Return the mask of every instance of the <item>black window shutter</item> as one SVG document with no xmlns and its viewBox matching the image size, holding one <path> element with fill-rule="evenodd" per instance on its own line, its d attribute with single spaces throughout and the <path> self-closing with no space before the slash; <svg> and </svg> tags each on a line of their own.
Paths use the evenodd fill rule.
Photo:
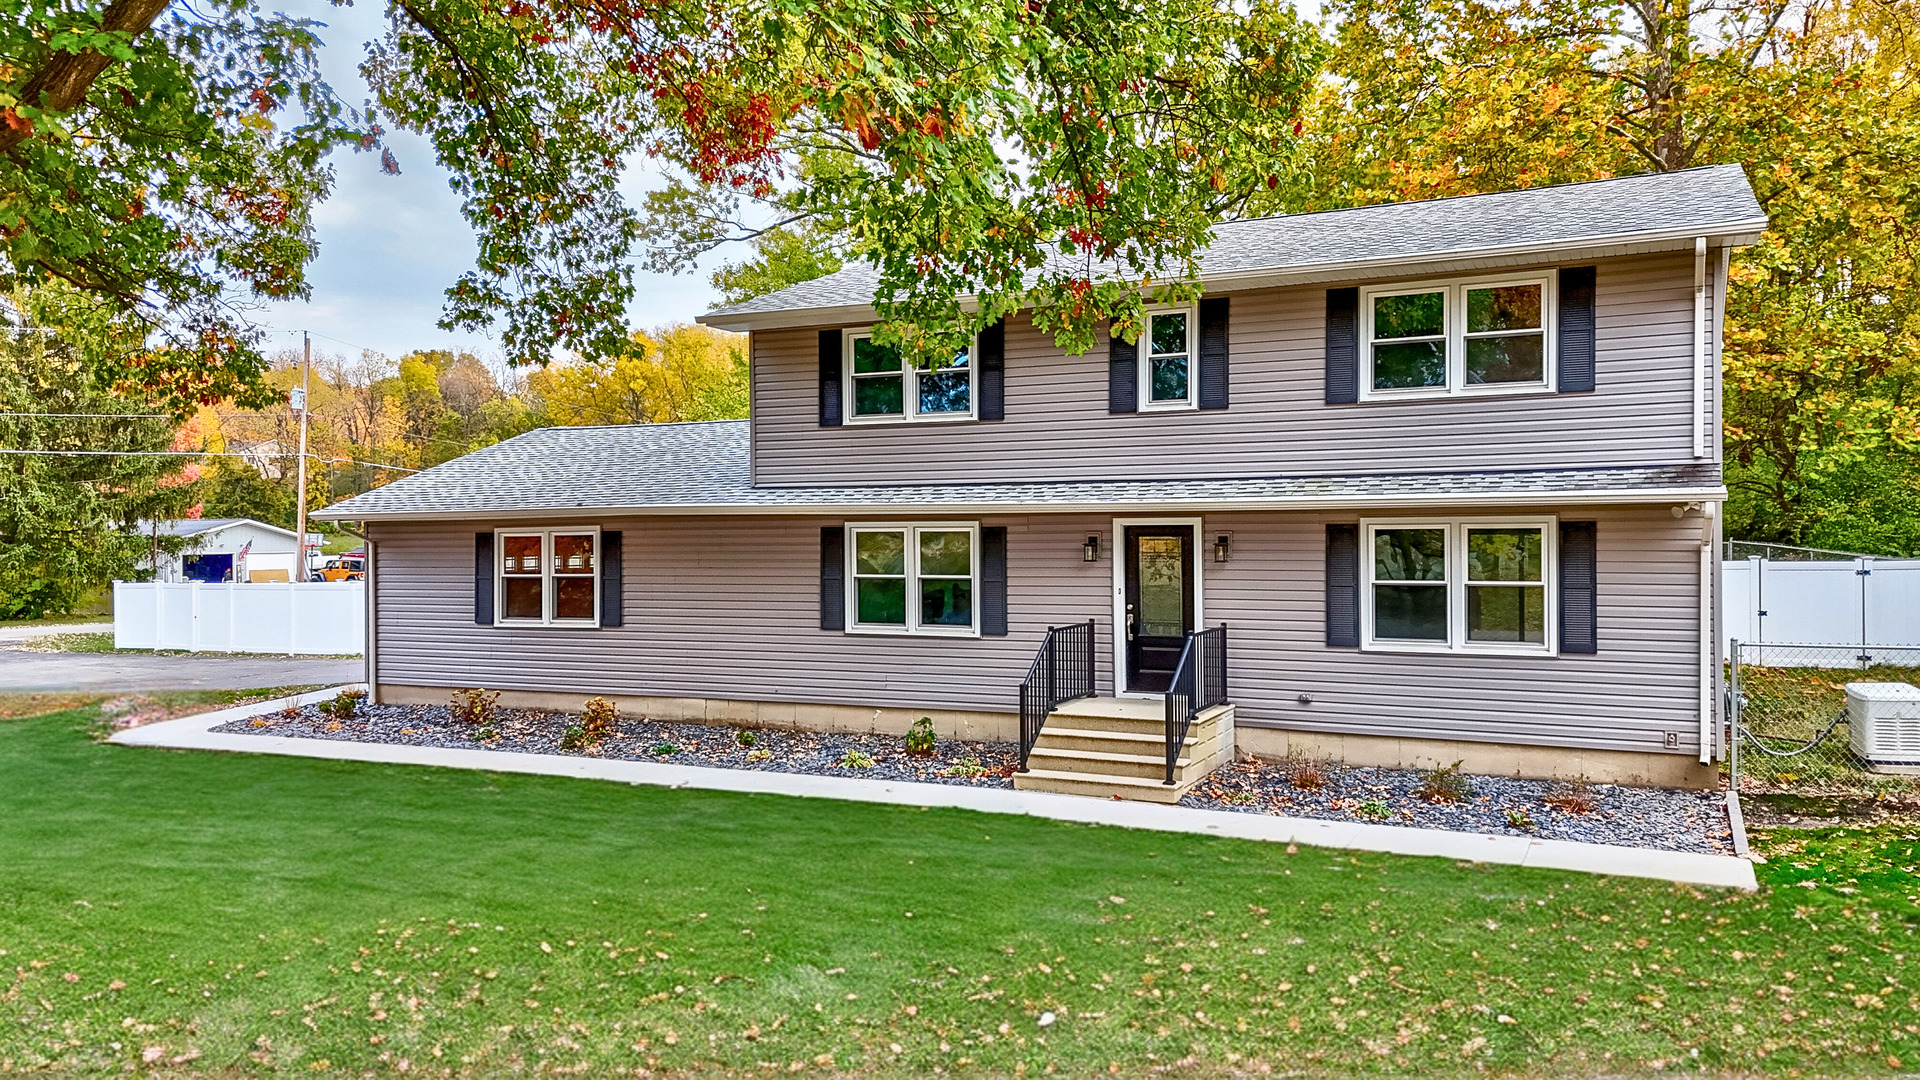
<svg viewBox="0 0 1920 1080">
<path fill-rule="evenodd" d="M 1557 333 L 1557 392 L 1590 392 L 1596 389 L 1595 295 L 1596 267 L 1565 267 L 1559 271 Z"/>
<path fill-rule="evenodd" d="M 1570 654 L 1597 654 L 1597 523 L 1590 521 L 1560 523 L 1559 569 L 1560 585 L 1559 614 L 1560 652 Z"/>
<path fill-rule="evenodd" d="M 1199 409 L 1225 409 L 1229 407 L 1229 297 L 1201 299 L 1199 306 L 1199 324 L 1198 405 Z"/>
<path fill-rule="evenodd" d="M 842 360 L 842 332 L 836 329 L 819 331 L 819 426 L 840 426 L 842 422 L 841 364 Z"/>
<path fill-rule="evenodd" d="M 475 533 L 474 590 L 474 620 L 477 625 L 492 626 L 495 622 L 494 543 L 494 535 L 490 532 Z"/>
<path fill-rule="evenodd" d="M 1354 524 L 1327 524 L 1326 529 L 1325 577 L 1326 581 L 1325 614 L 1326 644 L 1331 647 L 1358 647 L 1360 643 L 1359 566 L 1359 527 Z"/>
<path fill-rule="evenodd" d="M 1116 333 L 1110 336 L 1109 413 L 1132 413 L 1138 411 L 1138 360 L 1137 343 L 1129 343 Z"/>
<path fill-rule="evenodd" d="M 599 626 L 604 627 L 619 627 L 623 625 L 623 584 L 622 533 L 618 531 L 602 531 L 600 541 L 600 609 Z"/>
<path fill-rule="evenodd" d="M 821 527 L 821 591 L 820 628 L 824 630 L 845 630 L 845 530 L 838 526 Z"/>
<path fill-rule="evenodd" d="M 999 421 L 1004 419 L 1005 321 L 1004 317 L 980 332 L 977 343 L 977 391 L 979 395 L 977 415 L 981 421 Z"/>
<path fill-rule="evenodd" d="M 1326 296 L 1325 352 L 1325 402 L 1329 404 L 1358 402 L 1360 371 L 1360 344 L 1358 338 L 1358 288 L 1327 289 Z"/>
<path fill-rule="evenodd" d="M 981 633 L 985 636 L 1006 636 L 1008 631 L 1007 528 L 1002 526 L 990 526 L 981 528 Z"/>
</svg>

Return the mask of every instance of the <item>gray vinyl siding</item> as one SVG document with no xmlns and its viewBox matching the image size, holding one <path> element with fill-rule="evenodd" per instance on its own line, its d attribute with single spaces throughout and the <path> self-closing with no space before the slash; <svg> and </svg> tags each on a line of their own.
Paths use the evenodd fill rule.
<svg viewBox="0 0 1920 1080">
<path fill-rule="evenodd" d="M 1327 405 L 1323 401 L 1325 285 L 1231 293 L 1231 409 L 1109 414 L 1105 340 L 1084 356 L 1066 356 L 1024 316 L 1010 319 L 1006 338 L 1005 421 L 820 427 L 817 421 L 818 333 L 815 328 L 755 331 L 752 339 L 754 483 L 765 486 L 1142 479 L 1635 466 L 1692 462 L 1693 265 L 1691 252 L 1600 261 L 1596 287 L 1596 392 Z"/>
<path fill-rule="evenodd" d="M 377 679 L 388 684 L 651 696 L 1012 712 L 1023 677 L 1047 626 L 1094 619 L 1102 692 L 1112 687 L 1112 520 L 1104 515 L 982 518 L 1008 528 L 1009 636 L 977 639 L 849 634 L 818 629 L 819 528 L 840 522 L 819 518 L 661 517 L 559 521 L 623 530 L 625 626 L 614 629 L 497 628 L 473 625 L 472 535 L 481 525 L 378 525 Z M 1230 686 L 1241 723 L 1330 732 L 1660 752 L 1667 732 L 1678 734 L 1678 753 L 1698 754 L 1698 521 L 1675 521 L 1663 506 L 1564 513 L 1599 522 L 1599 654 L 1553 658 L 1374 653 L 1326 648 L 1322 643 L 1324 525 L 1353 514 L 1272 513 L 1208 515 L 1205 529 L 1235 534 L 1230 563 L 1200 562 L 1204 621 L 1229 625 Z M 1081 544 L 1090 533 L 1102 536 L 1102 561 L 1083 563 Z"/>
</svg>

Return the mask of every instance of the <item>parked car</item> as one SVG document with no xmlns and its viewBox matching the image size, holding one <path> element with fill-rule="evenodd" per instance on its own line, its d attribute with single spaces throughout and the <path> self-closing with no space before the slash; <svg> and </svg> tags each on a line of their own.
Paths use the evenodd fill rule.
<svg viewBox="0 0 1920 1080">
<path fill-rule="evenodd" d="M 322 581 L 363 580 L 365 576 L 365 551 L 359 550 L 328 558 L 319 569 L 313 572 L 311 580 Z"/>
</svg>

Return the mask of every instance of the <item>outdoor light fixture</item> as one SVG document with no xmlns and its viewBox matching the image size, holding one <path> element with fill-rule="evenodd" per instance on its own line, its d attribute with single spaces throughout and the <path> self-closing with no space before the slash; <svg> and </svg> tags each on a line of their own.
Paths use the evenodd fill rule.
<svg viewBox="0 0 1920 1080">
<path fill-rule="evenodd" d="M 1231 543 L 1231 538 L 1229 534 L 1219 534 L 1213 546 L 1215 561 L 1219 563 L 1225 563 L 1229 560 Z"/>
<path fill-rule="evenodd" d="M 1088 535 L 1083 545 L 1083 561 L 1089 563 L 1098 562 L 1100 545 L 1098 535 Z"/>
</svg>

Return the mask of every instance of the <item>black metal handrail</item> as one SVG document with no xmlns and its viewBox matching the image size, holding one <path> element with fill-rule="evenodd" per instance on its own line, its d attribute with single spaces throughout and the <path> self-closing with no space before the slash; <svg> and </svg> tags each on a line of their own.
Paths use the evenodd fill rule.
<svg viewBox="0 0 1920 1080">
<path fill-rule="evenodd" d="M 1028 772 L 1028 758 L 1047 718 L 1061 703 L 1094 695 L 1094 622 L 1050 628 L 1020 690 L 1021 734 L 1019 771 Z"/>
<path fill-rule="evenodd" d="M 1190 727 L 1199 713 L 1225 703 L 1228 698 L 1226 667 L 1226 629 L 1224 625 L 1188 633 L 1165 698 L 1166 737 L 1165 785 L 1174 785 L 1178 760 Z"/>
</svg>

